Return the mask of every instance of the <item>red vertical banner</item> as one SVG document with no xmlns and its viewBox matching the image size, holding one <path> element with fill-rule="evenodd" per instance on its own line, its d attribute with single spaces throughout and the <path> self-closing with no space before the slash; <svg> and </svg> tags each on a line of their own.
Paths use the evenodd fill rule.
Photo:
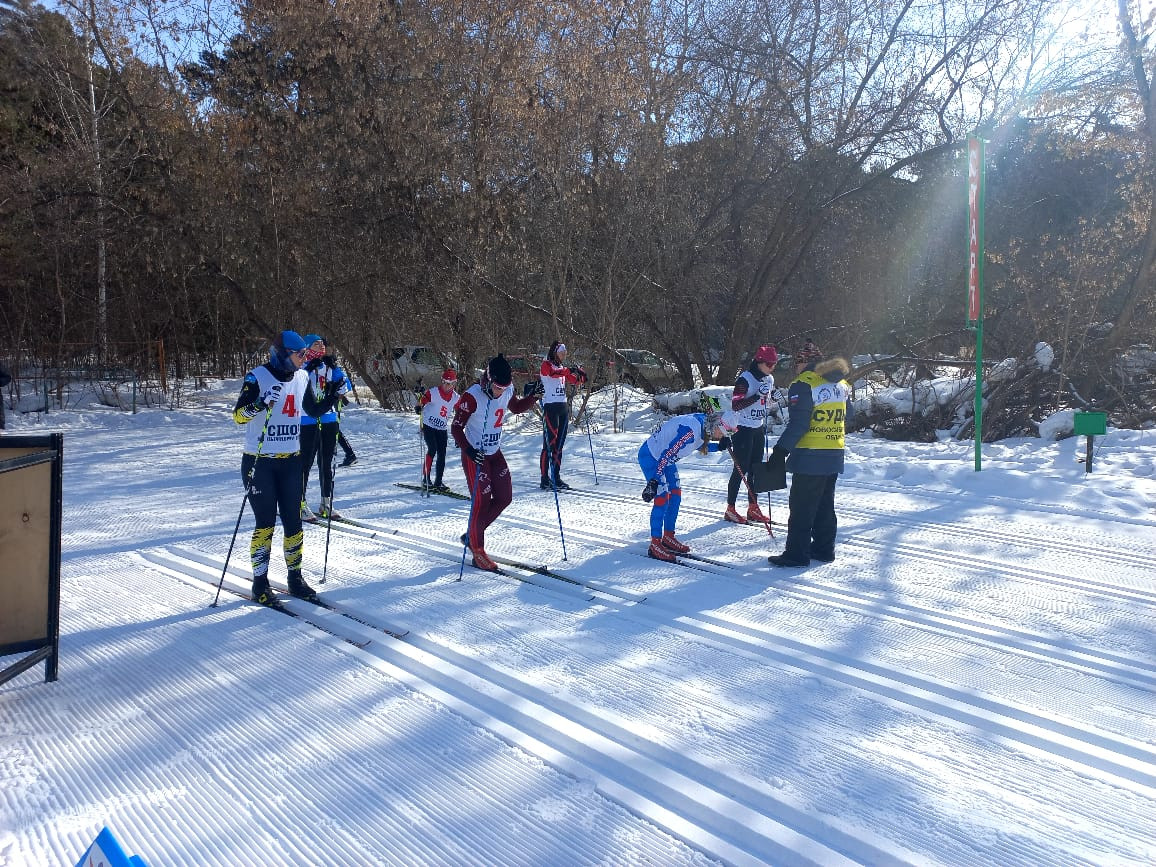
<svg viewBox="0 0 1156 867">
<path fill-rule="evenodd" d="M 967 321 L 968 327 L 974 327 L 979 321 L 981 314 L 983 247 L 983 226 L 984 160 L 982 139 L 968 138 L 968 236 Z"/>
</svg>

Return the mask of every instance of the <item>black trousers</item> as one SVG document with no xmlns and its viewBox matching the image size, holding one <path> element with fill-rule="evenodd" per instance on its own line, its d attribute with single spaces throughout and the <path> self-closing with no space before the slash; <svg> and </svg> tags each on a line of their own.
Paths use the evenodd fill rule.
<svg viewBox="0 0 1156 867">
<path fill-rule="evenodd" d="M 339 423 L 335 421 L 318 423 L 314 421 L 301 427 L 302 498 L 304 498 L 314 462 L 318 463 L 322 497 L 332 497 L 334 474 L 334 458 L 339 430 Z"/>
<path fill-rule="evenodd" d="M 445 465 L 448 439 L 448 431 L 431 428 L 423 424 L 421 428 L 427 452 L 424 462 L 424 476 L 431 479 L 432 483 L 437 485 L 442 483 Z M 434 472 L 431 477 L 431 468 Z"/>
<path fill-rule="evenodd" d="M 247 497 L 258 529 L 269 529 L 274 528 L 279 511 L 285 536 L 290 537 L 300 533 L 302 526 L 299 508 L 302 495 L 301 482 L 301 461 L 299 455 L 277 458 L 245 454 L 242 458 L 241 470 L 243 482 L 247 484 L 252 470 L 252 483 Z"/>
<path fill-rule="evenodd" d="M 732 470 L 728 484 L 728 505 L 735 506 L 744 473 L 749 478 L 754 465 L 761 460 L 764 450 L 764 429 L 760 427 L 746 427 L 740 426 L 731 437 L 732 445 L 732 452 L 736 465 Z M 757 496 L 750 492 L 748 487 L 748 503 L 757 503 Z"/>
<path fill-rule="evenodd" d="M 791 561 L 808 562 L 812 559 L 829 559 L 833 557 L 837 526 L 837 521 L 834 504 L 834 496 L 838 474 L 824 475 L 810 475 L 793 473 L 790 482 L 788 530 L 783 556 Z"/>
<path fill-rule="evenodd" d="M 562 450 L 567 436 L 569 420 L 569 405 L 564 402 L 544 404 L 543 425 L 543 446 L 540 456 L 540 466 L 541 476 L 546 479 L 552 473 L 553 479 L 558 480 L 562 459 Z"/>
</svg>

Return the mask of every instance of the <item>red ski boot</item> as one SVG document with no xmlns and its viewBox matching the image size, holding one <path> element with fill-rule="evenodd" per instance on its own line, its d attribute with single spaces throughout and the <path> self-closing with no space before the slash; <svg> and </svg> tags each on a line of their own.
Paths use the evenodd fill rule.
<svg viewBox="0 0 1156 867">
<path fill-rule="evenodd" d="M 652 558 L 668 562 L 677 562 L 675 555 L 665 548 L 663 544 L 663 539 L 656 537 L 651 537 L 651 539 L 648 551 L 648 556 Z"/>
<path fill-rule="evenodd" d="M 662 546 L 668 550 L 677 554 L 684 554 L 689 552 L 691 548 L 677 539 L 672 531 L 665 531 L 661 539 Z"/>
</svg>

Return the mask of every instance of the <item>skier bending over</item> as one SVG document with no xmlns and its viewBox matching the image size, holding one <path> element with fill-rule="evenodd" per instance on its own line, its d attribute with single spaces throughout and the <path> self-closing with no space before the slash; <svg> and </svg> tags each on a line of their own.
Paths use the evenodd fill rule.
<svg viewBox="0 0 1156 867">
<path fill-rule="evenodd" d="M 642 494 L 643 500 L 652 504 L 650 520 L 651 534 L 648 556 L 673 563 L 676 554 L 690 552 L 690 547 L 677 539 L 674 532 L 681 500 L 681 492 L 677 461 L 697 450 L 703 453 L 729 450 L 731 443 L 728 433 L 737 429 L 734 412 L 722 413 L 717 398 L 707 398 L 710 411 L 676 416 L 660 426 L 639 449 L 638 461 L 644 475 L 648 480 Z M 718 439 L 712 443 L 712 436 Z"/>
<path fill-rule="evenodd" d="M 232 416 L 236 423 L 247 427 L 241 470 L 256 524 L 251 538 L 250 553 L 253 574 L 252 599 L 260 604 L 273 606 L 277 604 L 267 578 L 276 518 L 280 511 L 284 537 L 283 544 L 290 594 L 311 601 L 317 598 L 315 591 L 302 579 L 303 535 L 299 506 L 302 498 L 303 478 L 300 439 L 302 412 L 317 419 L 331 410 L 336 402 L 339 383 L 330 382 L 322 398 L 318 399 L 305 371 L 300 369 L 305 360 L 307 344 L 295 331 L 282 331 L 273 343 L 268 363 L 252 370 L 246 375 Z"/>
<path fill-rule="evenodd" d="M 461 450 L 463 467 L 471 497 L 471 509 L 468 533 L 463 535 L 463 541 L 471 549 L 474 567 L 489 571 L 497 571 L 497 565 L 484 551 L 484 532 L 512 501 L 512 482 L 507 464 L 500 450 L 503 425 L 507 415 L 526 412 L 535 405 L 542 391 L 541 385 L 522 397 L 513 397 L 511 368 L 504 355 L 500 354 L 490 361 L 480 380 L 468 389 L 459 399 L 451 429 L 456 444 Z"/>
</svg>

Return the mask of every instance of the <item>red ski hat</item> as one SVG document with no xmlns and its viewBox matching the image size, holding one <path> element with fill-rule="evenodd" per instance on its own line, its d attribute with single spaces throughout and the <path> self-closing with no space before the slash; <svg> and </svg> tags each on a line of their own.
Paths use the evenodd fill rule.
<svg viewBox="0 0 1156 867">
<path fill-rule="evenodd" d="M 823 358 L 823 353 L 811 339 L 807 338 L 802 348 L 801 348 L 794 353 L 794 360 L 796 364 L 806 365 Z"/>
<path fill-rule="evenodd" d="M 449 382 L 457 382 L 457 376 L 456 372 L 452 369 L 446 369 L 442 375 L 442 380 Z"/>
<path fill-rule="evenodd" d="M 778 354 L 776 348 L 772 345 L 763 345 L 759 347 L 754 356 L 755 362 L 767 363 L 773 367 L 778 362 Z"/>
</svg>

